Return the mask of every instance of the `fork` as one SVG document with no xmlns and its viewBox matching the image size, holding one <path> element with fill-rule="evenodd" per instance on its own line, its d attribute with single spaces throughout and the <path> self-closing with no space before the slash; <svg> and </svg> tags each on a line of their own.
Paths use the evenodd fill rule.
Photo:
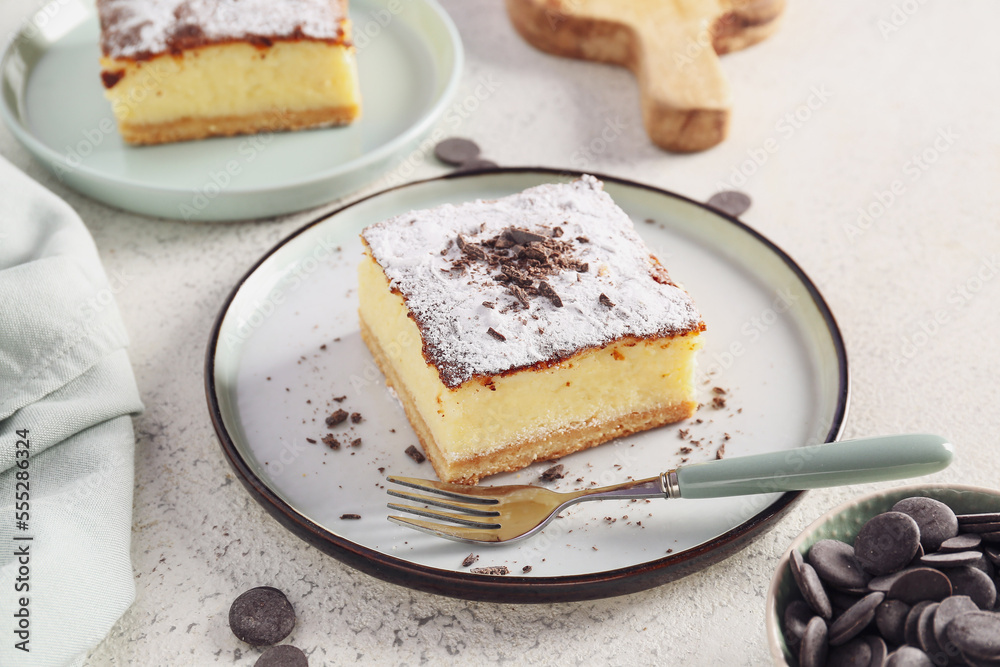
<svg viewBox="0 0 1000 667">
<path fill-rule="evenodd" d="M 388 508 L 434 520 L 428 521 L 397 516 L 387 517 L 394 523 L 444 538 L 470 543 L 504 543 L 524 539 L 538 533 L 565 508 L 583 501 L 617 499 L 674 498 L 697 499 L 791 491 L 900 479 L 925 475 L 947 468 L 953 457 L 953 447 L 943 438 L 928 433 L 864 438 L 681 466 L 654 477 L 609 486 L 566 492 L 558 492 L 532 485 L 482 487 L 395 476 L 386 477 L 389 482 L 434 495 L 389 489 L 387 494 L 430 507 L 389 503 Z"/>
</svg>

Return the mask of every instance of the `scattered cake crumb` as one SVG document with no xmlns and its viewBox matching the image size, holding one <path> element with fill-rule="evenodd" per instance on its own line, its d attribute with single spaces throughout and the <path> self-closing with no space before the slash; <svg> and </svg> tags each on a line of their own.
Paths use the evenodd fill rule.
<svg viewBox="0 0 1000 667">
<path fill-rule="evenodd" d="M 462 567 L 469 567 L 473 564 L 479 560 L 479 556 L 475 553 L 471 553 L 467 556 L 466 556 L 462 563 Z"/>
<path fill-rule="evenodd" d="M 475 574 L 492 575 L 500 575 L 500 576 L 509 574 L 509 568 L 506 566 L 489 566 L 487 567 L 473 568 L 469 571 Z"/>
<path fill-rule="evenodd" d="M 351 446 L 352 447 L 356 448 L 361 446 L 362 442 L 362 438 L 357 438 L 353 440 L 352 439 Z"/>
<path fill-rule="evenodd" d="M 339 403 L 344 401 L 347 397 L 345 394 L 344 396 L 334 397 L 332 400 Z"/>
<path fill-rule="evenodd" d="M 358 412 L 350 413 L 350 418 L 351 422 L 355 424 L 360 423 L 363 419 L 362 415 Z"/>
<path fill-rule="evenodd" d="M 716 453 L 716 459 L 719 460 L 723 459 L 725 454 L 725 448 L 726 446 L 724 442 L 719 448 Z"/>
<path fill-rule="evenodd" d="M 532 566 L 530 565 L 527 565 L 523 566 L 522 571 L 524 573 L 528 573 L 532 571 Z"/>
<path fill-rule="evenodd" d="M 342 409 L 338 409 L 338 410 L 329 415 L 326 419 L 326 426 L 331 427 L 338 425 L 347 420 L 349 413 Z"/>
<path fill-rule="evenodd" d="M 322 438 L 322 442 L 330 448 L 330 449 L 337 450 L 340 448 L 340 443 L 332 434 L 328 434 Z"/>
<path fill-rule="evenodd" d="M 317 440 L 312 438 L 308 438 L 307 436 L 306 441 L 309 442 L 311 444 L 316 444 L 317 442 Z"/>
</svg>

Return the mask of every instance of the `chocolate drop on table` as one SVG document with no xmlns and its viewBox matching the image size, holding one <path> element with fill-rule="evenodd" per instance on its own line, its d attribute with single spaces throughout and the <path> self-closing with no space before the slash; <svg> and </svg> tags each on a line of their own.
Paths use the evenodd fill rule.
<svg viewBox="0 0 1000 667">
<path fill-rule="evenodd" d="M 957 617 L 967 613 L 978 612 L 979 608 L 971 598 L 965 595 L 953 595 L 942 601 L 935 613 L 933 627 L 935 637 L 939 645 L 947 647 L 949 640 L 947 633 L 948 625 Z"/>
<path fill-rule="evenodd" d="M 864 589 L 872 577 L 863 570 L 855 557 L 854 548 L 849 544 L 837 540 L 825 539 L 817 542 L 811 547 L 808 553 L 808 560 L 822 580 L 832 586 L 839 589 Z"/>
<path fill-rule="evenodd" d="M 847 642 L 857 636 L 873 619 L 879 606 L 885 598 L 885 593 L 875 592 L 864 597 L 835 620 L 829 627 L 829 642 L 831 646 L 838 646 Z"/>
<path fill-rule="evenodd" d="M 1000 660 L 1000 614 L 989 612 L 980 611 L 961 615 L 949 624 L 947 632 L 949 638 L 963 653 L 975 658 L 986 660 Z"/>
<path fill-rule="evenodd" d="M 281 591 L 272 587 L 257 587 L 244 592 L 233 602 L 229 612 L 229 622 L 231 630 L 241 640 L 255 646 L 268 646 L 278 643 L 290 634 L 295 624 L 295 613 L 293 607 Z"/>
<path fill-rule="evenodd" d="M 940 601 L 953 594 L 953 583 L 945 573 L 929 567 L 919 567 L 908 570 L 893 582 L 888 593 L 888 598 L 901 600 L 911 605 L 923 601 Z"/>
<path fill-rule="evenodd" d="M 832 606 L 819 578 L 812 566 L 804 562 L 800 553 L 794 550 L 791 553 L 790 564 L 794 580 L 806 601 L 818 615 L 827 620 L 832 619 Z"/>
<path fill-rule="evenodd" d="M 454 166 L 461 166 L 479 157 L 480 153 L 480 147 L 473 141 L 465 138 L 453 137 L 440 142 L 435 146 L 434 153 L 436 158 L 446 164 Z"/>
<path fill-rule="evenodd" d="M 916 521 L 907 514 L 891 511 L 877 515 L 868 521 L 860 530 L 854 542 L 855 556 L 866 572 L 875 576 L 889 574 L 905 567 L 914 557 L 920 544 L 920 533 Z"/>
<path fill-rule="evenodd" d="M 892 511 L 906 514 L 912 517 L 917 523 L 920 534 L 920 541 L 926 552 L 936 551 L 945 540 L 955 537 L 958 533 L 958 520 L 952 509 L 942 502 L 927 497 L 912 497 L 900 500 L 892 507 Z"/>
<path fill-rule="evenodd" d="M 749 196 L 742 192 L 733 190 L 725 190 L 714 194 L 706 202 L 708 205 L 733 217 L 738 217 L 747 210 L 748 210 L 751 204 L 751 200 Z"/>
<path fill-rule="evenodd" d="M 875 623 L 880 633 L 889 643 L 897 645 L 906 643 L 904 631 L 907 618 L 912 606 L 900 600 L 886 599 L 881 603 L 876 611 Z"/>
<path fill-rule="evenodd" d="M 935 667 L 933 661 L 922 650 L 909 646 L 902 646 L 887 657 L 883 667 Z"/>
<path fill-rule="evenodd" d="M 254 664 L 254 667 L 308 667 L 308 658 L 301 649 L 289 644 L 285 644 L 271 647 L 261 655 Z"/>
<path fill-rule="evenodd" d="M 866 639 L 858 638 L 850 641 L 842 645 L 832 648 L 829 653 L 826 663 L 826 667 L 869 667 L 872 662 L 872 648 Z"/>
<path fill-rule="evenodd" d="M 821 618 L 817 616 L 810 621 L 803 636 L 799 652 L 799 667 L 821 667 L 825 665 L 828 649 L 827 635 L 828 631 L 826 622 Z"/>
<path fill-rule="evenodd" d="M 968 595 L 980 609 L 992 610 L 996 604 L 997 594 L 996 586 L 993 580 L 983 571 L 971 566 L 947 569 L 946 574 L 951 582 L 954 595 Z"/>
</svg>

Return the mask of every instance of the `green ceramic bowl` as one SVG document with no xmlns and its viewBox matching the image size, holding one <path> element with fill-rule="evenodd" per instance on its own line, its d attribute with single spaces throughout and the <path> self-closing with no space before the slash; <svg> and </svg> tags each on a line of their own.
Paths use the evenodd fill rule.
<svg viewBox="0 0 1000 667">
<path fill-rule="evenodd" d="M 787 648 L 782 630 L 784 610 L 787 604 L 796 597 L 796 588 L 789 566 L 790 554 L 794 549 L 804 556 L 814 543 L 823 539 L 836 539 L 852 544 L 861 527 L 873 516 L 889 510 L 897 502 L 906 497 L 921 496 L 936 499 L 946 504 L 958 513 L 991 512 L 1000 511 L 1000 490 L 960 485 L 913 485 L 890 489 L 855 499 L 830 510 L 807 527 L 791 544 L 789 548 L 781 557 L 770 585 L 767 597 L 766 628 L 771 655 L 779 667 L 798 666 L 798 659 Z"/>
</svg>

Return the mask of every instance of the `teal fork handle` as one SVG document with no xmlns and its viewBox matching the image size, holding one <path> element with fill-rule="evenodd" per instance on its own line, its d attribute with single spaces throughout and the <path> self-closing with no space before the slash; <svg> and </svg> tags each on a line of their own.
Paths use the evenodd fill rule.
<svg viewBox="0 0 1000 667">
<path fill-rule="evenodd" d="M 865 438 L 682 466 L 675 471 L 681 498 L 709 498 L 811 489 L 917 477 L 942 470 L 951 463 L 954 453 L 952 445 L 939 436 L 927 434 L 908 434 Z"/>
</svg>

